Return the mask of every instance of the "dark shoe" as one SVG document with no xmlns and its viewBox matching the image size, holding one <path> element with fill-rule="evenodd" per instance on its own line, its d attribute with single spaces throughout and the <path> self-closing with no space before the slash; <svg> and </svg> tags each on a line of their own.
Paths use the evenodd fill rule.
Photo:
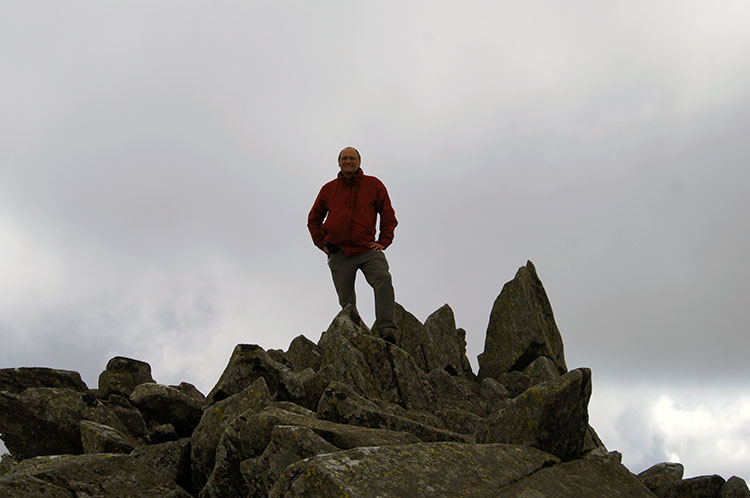
<svg viewBox="0 0 750 498">
<path fill-rule="evenodd" d="M 396 344 L 396 338 L 395 334 L 396 330 L 394 329 L 383 329 L 384 330 L 380 331 L 381 334 L 381 338 L 387 342 L 394 344 Z"/>
</svg>

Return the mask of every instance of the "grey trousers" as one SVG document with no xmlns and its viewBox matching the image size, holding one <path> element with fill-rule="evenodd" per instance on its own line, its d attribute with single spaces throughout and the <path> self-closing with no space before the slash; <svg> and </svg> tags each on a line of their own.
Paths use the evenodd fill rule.
<svg viewBox="0 0 750 498">
<path fill-rule="evenodd" d="M 394 315 L 395 297 L 388 263 L 383 251 L 373 251 L 366 253 L 347 257 L 340 250 L 328 256 L 328 264 L 330 268 L 335 288 L 342 308 L 351 303 L 356 311 L 355 279 L 357 271 L 361 270 L 374 292 L 376 320 L 376 325 L 379 331 L 386 329 L 396 329 Z"/>
</svg>

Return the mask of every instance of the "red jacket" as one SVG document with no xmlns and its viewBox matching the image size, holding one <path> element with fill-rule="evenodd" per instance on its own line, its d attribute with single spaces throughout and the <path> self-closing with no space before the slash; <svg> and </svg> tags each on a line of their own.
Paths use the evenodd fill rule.
<svg viewBox="0 0 750 498">
<path fill-rule="evenodd" d="M 386 189 L 382 182 L 375 177 L 364 175 L 361 167 L 351 179 L 346 179 L 339 173 L 338 177 L 322 187 L 308 216 L 308 227 L 315 245 L 322 250 L 326 242 L 335 245 L 347 256 L 370 252 L 369 243 L 375 242 L 376 218 L 380 214 L 380 233 L 377 242 L 385 247 L 389 246 L 392 242 L 397 221 Z"/>
</svg>

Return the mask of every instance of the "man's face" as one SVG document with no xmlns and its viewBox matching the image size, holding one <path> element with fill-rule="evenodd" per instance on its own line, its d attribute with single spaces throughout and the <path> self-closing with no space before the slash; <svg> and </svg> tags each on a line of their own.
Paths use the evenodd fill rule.
<svg viewBox="0 0 750 498">
<path fill-rule="evenodd" d="M 354 148 L 348 147 L 341 152 L 338 160 L 342 175 L 347 178 L 351 178 L 356 173 L 360 166 L 361 161 L 357 152 Z"/>
</svg>

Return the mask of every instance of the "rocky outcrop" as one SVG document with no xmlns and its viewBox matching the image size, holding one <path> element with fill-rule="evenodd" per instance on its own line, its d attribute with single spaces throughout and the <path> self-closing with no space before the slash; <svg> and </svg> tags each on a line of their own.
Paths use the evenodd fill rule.
<svg viewBox="0 0 750 498">
<path fill-rule="evenodd" d="M 367 329 L 350 306 L 339 313 L 317 343 L 303 336 L 295 337 L 287 351 L 237 344 L 218 382 L 206 397 L 191 384 L 167 385 L 156 383 L 146 362 L 122 357 L 111 358 L 100 376 L 98 389 L 88 389 L 76 372 L 39 368 L 0 369 L 0 433 L 11 454 L 0 461 L 0 496 L 27 497 L 119 496 L 186 497 L 272 496 L 277 497 L 379 496 L 576 497 L 749 497 L 750 493 L 743 479 L 704 476 L 684 480 L 680 464 L 659 464 L 636 477 L 621 465 L 618 452 L 609 452 L 588 423 L 588 402 L 592 393 L 591 372 L 584 367 L 567 371 L 561 339 L 545 291 L 530 261 L 504 286 L 493 307 L 478 376 L 474 374 L 466 356 L 465 332 L 456 326 L 452 310 L 445 304 L 422 322 L 399 305 L 395 316 L 399 327 L 393 342 L 385 342 L 374 329 Z"/>
<path fill-rule="evenodd" d="M 499 380 L 501 374 L 511 371 L 522 371 L 539 357 L 547 357 L 553 362 L 559 373 L 567 372 L 561 335 L 556 325 L 551 305 L 533 264 L 529 261 L 526 266 L 519 269 L 514 279 L 506 284 L 493 305 L 487 332 L 484 351 L 479 357 L 479 378 L 490 377 Z"/>
</svg>

